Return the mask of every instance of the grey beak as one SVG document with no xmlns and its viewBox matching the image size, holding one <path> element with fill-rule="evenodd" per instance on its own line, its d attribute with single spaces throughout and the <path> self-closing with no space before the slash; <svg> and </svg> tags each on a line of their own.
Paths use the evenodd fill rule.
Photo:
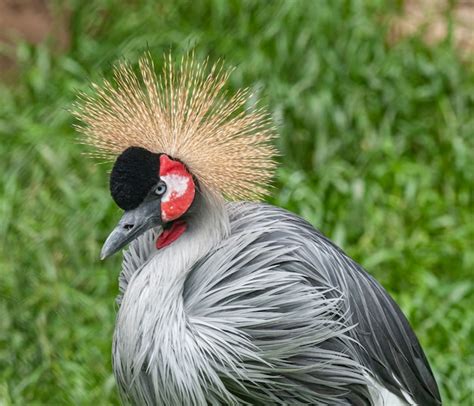
<svg viewBox="0 0 474 406">
<path fill-rule="evenodd" d="M 156 226 L 161 225 L 160 206 L 160 200 L 150 200 L 144 202 L 136 208 L 131 210 L 125 211 L 122 217 L 115 228 L 110 234 L 103 245 L 100 256 L 102 260 L 110 256 L 118 251 L 126 245 L 148 230 Z"/>
</svg>

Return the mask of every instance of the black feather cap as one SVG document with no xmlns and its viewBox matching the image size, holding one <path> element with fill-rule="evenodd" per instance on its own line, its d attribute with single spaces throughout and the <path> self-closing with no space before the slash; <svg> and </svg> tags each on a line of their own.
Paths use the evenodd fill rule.
<svg viewBox="0 0 474 406">
<path fill-rule="evenodd" d="M 130 210 L 139 206 L 143 201 L 151 189 L 159 180 L 160 154 L 153 153 L 144 148 L 132 146 L 123 151 L 117 158 L 112 170 L 110 177 L 110 191 L 114 200 L 119 207 L 125 210 Z"/>
</svg>

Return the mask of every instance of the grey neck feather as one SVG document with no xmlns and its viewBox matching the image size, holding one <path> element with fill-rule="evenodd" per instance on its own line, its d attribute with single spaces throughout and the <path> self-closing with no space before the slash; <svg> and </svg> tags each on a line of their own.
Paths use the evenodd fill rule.
<svg viewBox="0 0 474 406">
<path fill-rule="evenodd" d="M 150 237 L 156 235 L 151 232 L 136 241 L 129 249 L 137 252 L 137 257 L 145 252 L 151 253 L 139 269 L 129 270 L 125 281 L 121 281 L 121 287 L 124 291 L 117 320 L 114 341 L 114 370 L 121 387 L 131 387 L 127 394 L 142 404 L 153 404 L 155 399 L 150 398 L 155 393 L 162 392 L 162 388 L 156 387 L 160 382 L 172 380 L 179 386 L 199 381 L 199 376 L 192 376 L 200 368 L 179 368 L 180 365 L 189 365 L 188 351 L 183 348 L 183 342 L 186 336 L 186 321 L 182 293 L 185 279 L 193 264 L 230 233 L 230 224 L 223 200 L 215 197 L 210 193 L 203 192 L 193 206 L 186 219 L 188 227 L 185 233 L 173 243 L 158 251 L 150 248 L 150 243 L 155 244 Z M 159 376 L 165 371 L 178 371 L 182 372 L 177 376 Z M 170 399 L 168 404 L 174 404 L 178 399 Z M 127 273 L 127 264 L 124 262 L 124 273 Z M 190 402 L 197 400 L 194 395 Z"/>
</svg>

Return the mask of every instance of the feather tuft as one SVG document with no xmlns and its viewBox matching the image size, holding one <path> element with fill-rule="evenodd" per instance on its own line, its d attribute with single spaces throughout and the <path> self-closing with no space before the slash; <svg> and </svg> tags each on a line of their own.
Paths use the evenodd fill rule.
<svg viewBox="0 0 474 406">
<path fill-rule="evenodd" d="M 175 159 L 181 160 L 205 187 L 230 199 L 252 200 L 261 198 L 267 193 L 275 165 L 273 158 L 277 150 L 270 144 L 276 133 L 269 113 L 261 107 L 248 112 L 245 107 L 252 95 L 249 89 L 243 89 L 227 99 L 223 90 L 231 71 L 225 70 L 221 62 L 209 67 L 208 61 L 199 62 L 191 55 L 182 58 L 180 64 L 173 63 L 170 55 L 166 58 L 161 76 L 157 76 L 151 55 L 147 53 L 139 60 L 139 74 L 135 73 L 130 64 L 122 63 L 115 68 L 112 81 L 105 80 L 102 85 L 92 84 L 93 95 L 81 93 L 73 113 L 82 123 L 76 127 L 84 136 L 83 142 L 96 148 L 95 156 L 103 158 L 113 158 L 131 146 L 141 147 L 156 153 L 164 153 Z"/>
</svg>

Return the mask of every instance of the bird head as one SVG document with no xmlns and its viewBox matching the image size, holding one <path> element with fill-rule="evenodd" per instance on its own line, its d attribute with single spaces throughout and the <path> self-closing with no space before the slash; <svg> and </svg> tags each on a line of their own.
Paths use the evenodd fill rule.
<svg viewBox="0 0 474 406">
<path fill-rule="evenodd" d="M 165 154 L 154 153 L 140 147 L 128 147 L 117 159 L 110 175 L 110 192 L 117 205 L 125 211 L 119 223 L 107 239 L 102 249 L 101 258 L 105 258 L 114 253 L 143 233 L 151 228 L 161 226 L 163 230 L 156 243 L 158 249 L 164 248 L 178 238 L 186 229 L 186 223 L 180 220 L 187 212 L 195 199 L 196 191 L 195 181 L 184 164 L 171 158 Z"/>
<path fill-rule="evenodd" d="M 223 88 L 231 72 L 216 64 L 208 70 L 207 62 L 199 63 L 192 56 L 184 57 L 178 65 L 172 62 L 171 56 L 165 59 L 162 75 L 157 77 L 150 54 L 140 58 L 138 74 L 129 64 L 123 63 L 114 69 L 114 80 L 92 86 L 93 94 L 81 94 L 73 114 L 82 122 L 77 127 L 84 135 L 84 142 L 97 148 L 97 156 L 116 159 L 110 175 L 110 192 L 115 202 L 124 212 L 118 224 L 106 240 L 102 249 L 101 258 L 110 256 L 151 228 L 159 228 L 160 233 L 156 242 L 156 249 L 162 249 L 173 242 L 185 232 L 190 209 L 203 194 L 236 200 L 256 200 L 265 194 L 273 171 L 275 151 L 270 142 L 274 135 L 274 130 L 268 113 L 263 109 L 248 110 L 246 106 L 251 95 L 248 89 L 241 90 L 229 98 L 223 97 Z"/>
</svg>

